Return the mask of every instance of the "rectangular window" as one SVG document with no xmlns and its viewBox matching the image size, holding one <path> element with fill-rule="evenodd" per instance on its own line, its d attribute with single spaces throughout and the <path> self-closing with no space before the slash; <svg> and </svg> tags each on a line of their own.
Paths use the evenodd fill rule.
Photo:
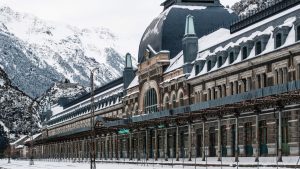
<svg viewBox="0 0 300 169">
<path fill-rule="evenodd" d="M 296 34 L 297 36 L 296 41 L 300 41 L 300 26 L 298 26 L 296 32 L 297 30 Z"/>
<path fill-rule="evenodd" d="M 218 59 L 218 68 L 222 66 L 223 62 L 222 56 L 219 56 Z"/>
<path fill-rule="evenodd" d="M 258 41 L 255 46 L 255 54 L 258 55 L 262 53 L 262 45 L 261 41 Z"/>
<path fill-rule="evenodd" d="M 234 61 L 234 53 L 232 52 L 230 52 L 229 58 L 229 62 L 231 65 Z"/>
<path fill-rule="evenodd" d="M 200 69 L 199 65 L 196 65 L 195 70 L 195 75 L 199 74 L 200 73 Z"/>
<path fill-rule="evenodd" d="M 275 42 L 275 48 L 279 48 L 282 44 L 282 35 L 283 34 L 279 33 L 276 35 Z"/>
<path fill-rule="evenodd" d="M 243 46 L 242 55 L 243 60 L 247 58 L 248 56 L 248 50 L 246 46 L 244 48 Z"/>
</svg>

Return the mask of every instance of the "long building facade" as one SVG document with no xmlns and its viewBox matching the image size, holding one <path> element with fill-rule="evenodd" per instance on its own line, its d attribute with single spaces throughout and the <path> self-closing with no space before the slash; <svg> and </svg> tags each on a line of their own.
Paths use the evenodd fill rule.
<svg viewBox="0 0 300 169">
<path fill-rule="evenodd" d="M 191 0 L 168 0 L 163 3 L 164 10 L 147 28 L 140 42 L 137 70 L 132 64 L 131 55 L 127 53 L 123 77 L 115 80 L 95 90 L 93 99 L 95 103 L 91 105 L 91 94 L 85 95 L 67 104 L 63 105 L 63 109 L 57 114 L 53 115 L 43 128 L 42 138 L 35 140 L 35 155 L 39 158 L 85 160 L 90 158 L 91 151 L 95 150 L 96 158 L 109 160 L 114 159 L 127 158 L 131 160 L 152 159 L 157 161 L 160 157 L 166 160 L 185 158 L 189 159 L 211 157 L 235 157 L 237 162 L 239 157 L 253 157 L 257 160 L 261 157 L 278 156 L 278 161 L 282 161 L 282 156 L 298 156 L 300 152 L 300 103 L 300 0 L 286 0 L 277 2 L 244 18 L 239 18 L 230 10 L 223 7 L 218 0 L 195 1 Z M 91 126 L 91 112 L 94 108 L 95 125 Z M 92 126 L 95 130 L 95 144 L 91 144 L 93 137 L 91 133 Z"/>
</svg>

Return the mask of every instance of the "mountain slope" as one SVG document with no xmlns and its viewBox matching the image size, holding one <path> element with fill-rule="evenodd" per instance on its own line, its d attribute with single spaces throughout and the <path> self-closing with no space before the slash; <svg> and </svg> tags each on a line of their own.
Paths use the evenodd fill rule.
<svg viewBox="0 0 300 169">
<path fill-rule="evenodd" d="M 15 12 L 11 8 L 0 5 L 0 64 L 7 73 L 13 84 L 17 86 L 26 93 L 34 97 L 39 96 L 43 93 L 57 81 L 67 78 L 73 83 L 78 83 L 85 86 L 89 86 L 89 72 L 88 68 L 97 67 L 101 67 L 96 76 L 96 84 L 99 85 L 106 83 L 120 76 L 124 67 L 124 57 L 119 54 L 116 46 L 117 38 L 108 30 L 104 28 L 82 29 L 67 25 L 59 24 L 52 22 L 46 22 L 32 15 Z M 27 86 L 35 86 L 33 89 Z"/>
<path fill-rule="evenodd" d="M 7 74 L 0 68 L 0 124 L 5 128 L 3 129 L 8 130 L 12 133 L 27 133 L 31 130 L 31 126 L 32 127 L 37 130 L 40 126 L 40 119 L 38 114 L 36 110 L 36 103 L 28 96 L 17 88 L 11 85 L 11 81 L 8 78 Z M 32 106 L 33 110 L 32 112 L 30 108 Z"/>
</svg>

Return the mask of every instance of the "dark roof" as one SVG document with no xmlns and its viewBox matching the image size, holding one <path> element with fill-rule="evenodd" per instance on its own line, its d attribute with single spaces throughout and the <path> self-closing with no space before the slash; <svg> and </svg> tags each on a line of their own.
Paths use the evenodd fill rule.
<svg viewBox="0 0 300 169">
<path fill-rule="evenodd" d="M 108 83 L 96 89 L 94 95 L 96 95 L 105 91 L 119 85 L 123 83 L 123 77 L 121 77 Z M 62 107 L 65 109 L 83 101 L 90 98 L 91 94 L 90 92 L 89 92 L 74 100 L 73 100 Z"/>
<path fill-rule="evenodd" d="M 150 45 L 155 51 L 168 50 L 170 51 L 170 57 L 172 58 L 176 56 L 182 49 L 182 39 L 184 35 L 185 27 L 186 16 L 190 14 L 190 15 L 194 16 L 195 27 L 197 36 L 199 38 L 218 28 L 222 27 L 229 28 L 230 24 L 239 17 L 234 13 L 230 12 L 222 6 L 208 6 L 204 9 L 195 9 L 196 6 L 183 6 L 173 5 L 163 12 L 161 13 L 159 17 L 155 18 L 146 30 L 141 40 L 139 48 L 138 61 L 140 64 L 143 60 L 143 57 L 148 45 Z"/>
</svg>

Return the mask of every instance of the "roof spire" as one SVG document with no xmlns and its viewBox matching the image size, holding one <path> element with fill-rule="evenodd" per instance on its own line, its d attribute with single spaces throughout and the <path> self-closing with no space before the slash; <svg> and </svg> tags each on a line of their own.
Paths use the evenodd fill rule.
<svg viewBox="0 0 300 169">
<path fill-rule="evenodd" d="M 125 68 L 132 68 L 132 57 L 130 53 L 127 53 L 126 55 L 126 59 Z"/>
<path fill-rule="evenodd" d="M 194 17 L 192 15 L 188 15 L 186 18 L 185 34 L 184 36 L 197 35 L 195 34 L 194 21 Z"/>
</svg>

